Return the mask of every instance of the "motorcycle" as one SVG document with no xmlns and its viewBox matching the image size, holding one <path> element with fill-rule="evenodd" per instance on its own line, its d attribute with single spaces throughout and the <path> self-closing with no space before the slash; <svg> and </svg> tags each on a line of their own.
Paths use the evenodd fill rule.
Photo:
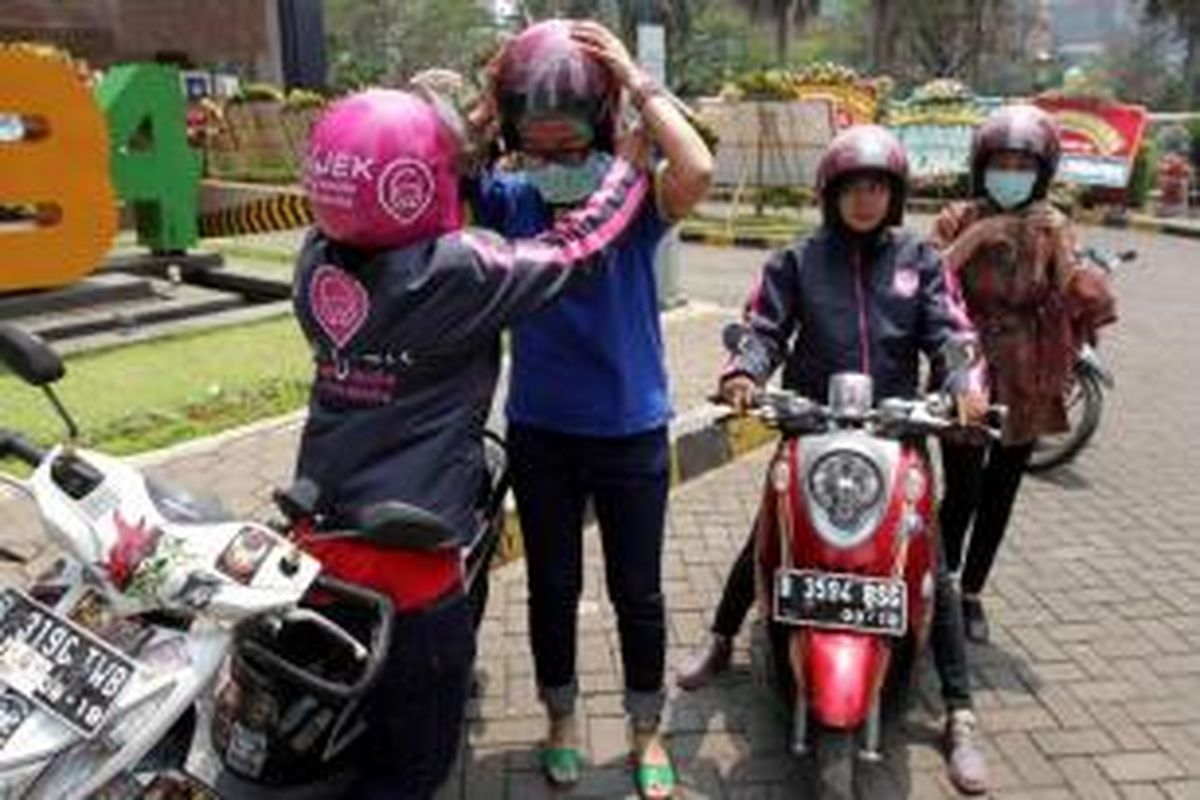
<svg viewBox="0 0 1200 800">
<path fill-rule="evenodd" d="M 790 746 L 795 755 L 813 752 L 820 798 L 853 798 L 856 760 L 879 760 L 884 700 L 903 701 L 916 657 L 928 639 L 932 619 L 938 546 L 934 505 L 933 473 L 923 443 L 925 437 L 962 429 L 950 400 L 939 395 L 917 400 L 890 398 L 873 405 L 871 379 L 864 374 L 844 373 L 832 377 L 826 406 L 789 391 L 766 390 L 756 398 L 760 418 L 783 437 L 770 466 L 755 530 L 760 605 L 770 614 L 754 648 L 776 689 L 792 707 Z M 994 427 L 980 429 L 993 438 L 999 435 Z M 1004 412 L 996 406 L 989 412 L 993 420 Z"/>
<path fill-rule="evenodd" d="M 1073 461 L 1090 442 L 1098 429 L 1102 416 L 1105 390 L 1112 390 L 1115 386 L 1114 378 L 1103 362 L 1094 341 L 1081 342 L 1073 367 L 1072 376 L 1067 389 L 1066 406 L 1069 427 L 1066 432 L 1038 438 L 1026 467 L 1027 472 L 1036 474 L 1050 471 Z M 1078 252 L 1081 257 L 1111 277 L 1121 264 L 1136 260 L 1138 253 L 1132 250 L 1119 253 L 1109 253 L 1090 246 Z"/>
<path fill-rule="evenodd" d="M 33 469 L 28 478 L 0 471 L 0 484 L 34 500 L 48 537 L 64 555 L 27 590 L 0 584 L 0 798 L 122 798 L 175 790 L 196 797 L 216 797 L 202 782 L 182 771 L 196 730 L 194 703 L 210 689 L 238 628 L 250 623 L 308 625 L 321 632 L 321 645 L 351 664 L 343 683 L 326 683 L 335 692 L 361 691 L 375 680 L 387 649 L 393 612 L 387 599 L 321 575 L 319 563 L 270 526 L 234 518 L 218 504 L 148 477 L 127 463 L 75 445 L 79 429 L 52 389 L 65 372 L 60 358 L 40 340 L 10 325 L 0 325 L 0 359 L 27 384 L 42 389 L 67 428 L 67 440 L 45 450 L 18 432 L 0 428 L 0 458 L 15 458 Z M 358 609 L 375 621 L 363 642 L 300 602 L 313 589 Z"/>
</svg>

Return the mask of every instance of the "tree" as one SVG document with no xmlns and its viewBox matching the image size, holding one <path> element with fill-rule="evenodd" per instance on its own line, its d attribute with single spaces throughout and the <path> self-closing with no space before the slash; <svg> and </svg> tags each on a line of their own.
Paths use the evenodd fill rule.
<svg viewBox="0 0 1200 800">
<path fill-rule="evenodd" d="M 738 0 L 738 4 L 748 11 L 753 20 L 770 20 L 773 25 L 775 33 L 775 50 L 777 63 L 781 66 L 787 66 L 789 59 L 789 46 L 792 32 L 803 31 L 809 20 L 820 12 L 820 0 Z"/>
<path fill-rule="evenodd" d="M 1200 106 L 1200 4 L 1195 0 L 1147 0 L 1145 10 L 1150 20 L 1170 19 L 1174 22 L 1186 46 L 1186 52 L 1184 66 L 1184 79 L 1187 96 L 1187 104 L 1190 109 Z"/>
<path fill-rule="evenodd" d="M 1185 101 L 1185 84 L 1179 68 L 1177 53 L 1177 38 L 1173 26 L 1164 20 L 1145 20 L 1143 24 L 1111 44 L 1098 66 L 1110 76 L 1112 87 L 1117 97 L 1128 100 L 1134 100 L 1153 109 L 1168 109 L 1180 107 Z"/>
<path fill-rule="evenodd" d="M 327 27 L 333 74 L 331 84 L 342 89 L 373 83 L 399 84 L 416 72 L 427 67 L 442 67 L 468 73 L 476 68 L 499 34 L 495 20 L 485 5 L 477 0 L 326 0 Z"/>
<path fill-rule="evenodd" d="M 724 83 L 745 72 L 762 69 L 769 65 L 772 58 L 771 45 L 761 30 L 751 22 L 746 12 L 723 0 L 693 0 L 687 33 L 671 36 L 670 73 L 672 85 L 683 96 L 694 96 L 717 93 Z"/>
<path fill-rule="evenodd" d="M 905 0 L 870 0 L 868 35 L 869 43 L 869 69 L 876 74 L 890 74 L 895 70 L 897 59 L 897 45 L 904 12 L 906 5 Z"/>
<path fill-rule="evenodd" d="M 921 83 L 935 78 L 948 77 L 959 79 L 977 88 L 1003 92 L 1025 92 L 1032 89 L 1034 71 L 1028 45 L 1038 20 L 1031 4 L 1017 0 L 870 0 L 867 16 L 869 43 L 868 70 L 877 74 L 888 74 L 907 84 Z"/>
</svg>

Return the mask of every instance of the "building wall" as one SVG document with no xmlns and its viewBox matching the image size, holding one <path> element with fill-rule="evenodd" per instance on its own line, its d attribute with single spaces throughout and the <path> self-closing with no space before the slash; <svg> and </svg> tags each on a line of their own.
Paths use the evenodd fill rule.
<svg viewBox="0 0 1200 800">
<path fill-rule="evenodd" d="M 281 74 L 276 9 L 278 0 L 3 0 L 4 11 L 0 16 L 0 40 L 31 39 L 56 43 L 100 66 L 122 61 L 151 60 L 163 53 L 183 55 L 198 66 L 230 66 L 252 77 L 277 81 Z"/>
</svg>

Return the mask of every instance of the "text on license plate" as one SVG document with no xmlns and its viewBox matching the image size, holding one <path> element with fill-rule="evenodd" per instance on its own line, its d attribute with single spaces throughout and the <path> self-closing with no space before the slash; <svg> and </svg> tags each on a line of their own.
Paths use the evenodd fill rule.
<svg viewBox="0 0 1200 800">
<path fill-rule="evenodd" d="M 783 570 L 776 571 L 775 618 L 779 622 L 818 627 L 836 628 L 898 636 L 905 634 L 907 604 L 906 587 L 902 580 L 802 570 Z"/>
<path fill-rule="evenodd" d="M 0 591 L 0 680 L 85 736 L 90 736 L 102 727 L 110 711 L 136 673 L 136 663 L 86 629 L 66 619 L 16 589 L 5 588 Z"/>
</svg>

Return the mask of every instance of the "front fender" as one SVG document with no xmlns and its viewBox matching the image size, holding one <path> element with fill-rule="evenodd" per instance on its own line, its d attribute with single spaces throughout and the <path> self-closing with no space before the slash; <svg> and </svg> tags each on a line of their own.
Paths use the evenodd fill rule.
<svg viewBox="0 0 1200 800">
<path fill-rule="evenodd" d="M 792 638 L 792 661 L 804 679 L 799 682 L 807 694 L 810 712 L 817 721 L 830 728 L 849 729 L 857 727 L 864 722 L 880 687 L 888 664 L 890 649 L 879 636 L 847 632 L 810 629 L 798 631 Z"/>
</svg>

